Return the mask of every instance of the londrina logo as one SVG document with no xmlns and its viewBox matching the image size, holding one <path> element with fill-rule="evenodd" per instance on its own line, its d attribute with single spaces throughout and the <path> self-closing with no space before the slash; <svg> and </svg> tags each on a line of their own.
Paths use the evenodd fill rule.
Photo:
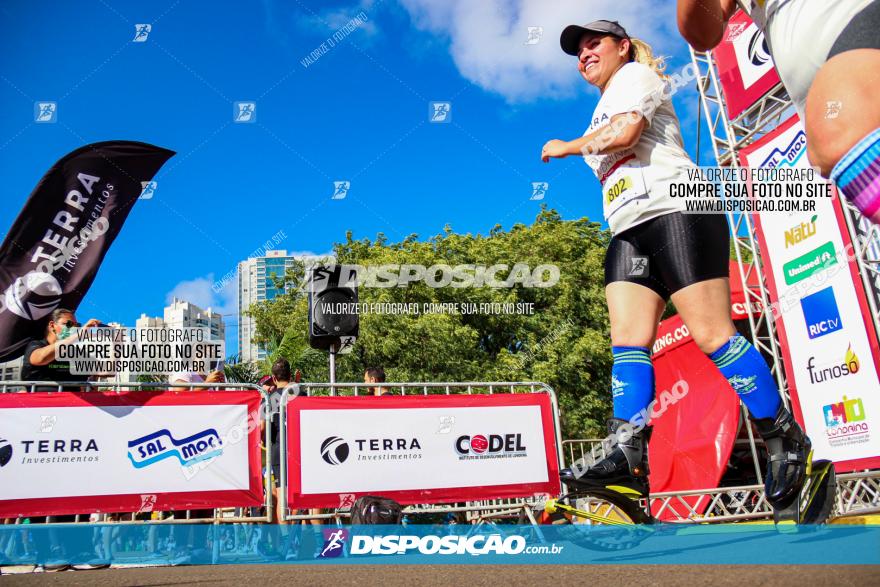
<svg viewBox="0 0 880 587">
<path fill-rule="evenodd" d="M 4 439 L 0 438 L 0 467 L 2 467 L 9 463 L 12 457 L 13 453 L 13 449 L 12 444 L 8 441 Z"/>
<path fill-rule="evenodd" d="M 824 406 L 823 411 L 827 437 L 831 446 L 836 446 L 858 442 L 865 442 L 868 438 L 869 428 L 863 403 L 861 397 L 850 400 L 844 394 L 842 401 Z"/>
<path fill-rule="evenodd" d="M 318 554 L 318 558 L 335 558 L 340 556 L 344 551 L 344 545 L 349 536 L 349 531 L 346 529 L 327 529 L 323 530 L 325 542 L 321 550 Z"/>
<path fill-rule="evenodd" d="M 175 439 L 169 430 L 163 429 L 128 442 L 128 457 L 135 468 L 143 468 L 167 458 L 176 457 L 182 466 L 187 467 L 201 461 L 222 455 L 222 442 L 215 429 L 210 428 L 181 440 Z"/>
<path fill-rule="evenodd" d="M 826 427 L 830 428 L 849 423 L 864 421 L 866 416 L 863 403 L 861 398 L 857 398 L 850 400 L 844 395 L 842 401 L 832 404 L 824 405 L 823 411 Z"/>
<path fill-rule="evenodd" d="M 838 307 L 832 286 L 830 286 L 800 300 L 806 323 L 809 338 L 814 339 L 842 329 L 842 325 Z"/>
<path fill-rule="evenodd" d="M 330 436 L 322 442 L 320 452 L 324 461 L 332 465 L 338 465 L 346 461 L 350 451 L 348 443 L 340 437 Z"/>
<path fill-rule="evenodd" d="M 860 363 L 858 358 L 849 344 L 843 363 L 838 364 L 836 361 L 832 364 L 820 365 L 818 370 L 814 364 L 816 358 L 812 356 L 808 359 L 807 368 L 811 383 L 815 384 L 828 381 L 857 373 L 860 368 Z"/>
</svg>

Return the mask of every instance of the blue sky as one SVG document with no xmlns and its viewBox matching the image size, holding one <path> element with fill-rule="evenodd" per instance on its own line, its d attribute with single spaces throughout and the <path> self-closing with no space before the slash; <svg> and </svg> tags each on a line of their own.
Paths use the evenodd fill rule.
<svg viewBox="0 0 880 587">
<path fill-rule="evenodd" d="M 551 183 L 544 202 L 567 218 L 602 219 L 599 184 L 579 157 L 541 164 L 540 147 L 550 138 L 575 139 L 586 128 L 598 95 L 581 81 L 572 58 L 560 51 L 557 38 L 564 25 L 602 18 L 618 18 L 633 35 L 646 39 L 678 69 L 689 61 L 687 46 L 675 33 L 673 1 L 401 0 L 331 2 L 267 0 L 260 2 L 129 1 L 99 0 L 32 2 L 11 0 L 0 6 L 0 174 L 4 178 L 0 225 L 3 237 L 41 176 L 61 156 L 86 143 L 116 139 L 146 141 L 178 152 L 157 175 L 158 189 L 153 199 L 138 201 L 77 314 L 132 325 L 141 312 L 156 316 L 174 294 L 234 314 L 234 285 L 215 295 L 210 285 L 281 229 L 289 237 L 279 246 L 295 252 L 325 253 L 351 229 L 356 238 L 374 238 L 379 231 L 396 241 L 414 232 L 425 240 L 449 224 L 458 232 L 486 232 L 496 224 L 531 223 L 542 202 L 530 201 L 532 181 Z M 693 87 L 674 97 L 688 151 L 695 154 L 697 94 Z M 301 61 L 361 12 L 367 19 L 307 67 Z M 58 123 L 37 125 L 33 120 L 34 101 L 57 101 Z M 257 120 L 253 125 L 233 123 L 234 101 L 256 101 Z M 430 101 L 451 101 L 453 119 L 448 125 L 428 122 Z M 227 352 L 236 351 L 237 317 L 227 318 Z M 347 198 L 331 201 L 334 180 L 352 182 Z M 152 24 L 147 42 L 132 43 L 137 23 Z M 540 42 L 526 45 L 528 26 L 544 27 Z M 710 143 L 704 139 L 702 162 L 709 163 Z"/>
</svg>

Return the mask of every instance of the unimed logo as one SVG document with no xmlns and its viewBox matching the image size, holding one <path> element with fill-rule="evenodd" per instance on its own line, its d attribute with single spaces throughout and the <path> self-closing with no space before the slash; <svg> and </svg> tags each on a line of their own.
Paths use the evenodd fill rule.
<svg viewBox="0 0 880 587">
<path fill-rule="evenodd" d="M 829 241 L 813 250 L 783 265 L 784 278 L 786 285 L 792 285 L 809 277 L 821 270 L 831 266 L 837 263 L 834 246 L 833 242 Z"/>
</svg>

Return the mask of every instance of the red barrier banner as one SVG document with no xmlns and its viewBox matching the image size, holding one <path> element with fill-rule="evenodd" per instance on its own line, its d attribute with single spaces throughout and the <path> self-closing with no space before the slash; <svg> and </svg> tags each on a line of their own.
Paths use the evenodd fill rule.
<svg viewBox="0 0 880 587">
<path fill-rule="evenodd" d="M 781 81 L 768 50 L 764 36 L 758 26 L 743 11 L 737 11 L 730 20 L 721 43 L 713 50 L 712 54 L 716 63 L 728 115 L 732 120 L 755 103 Z"/>
<path fill-rule="evenodd" d="M 543 494 L 559 495 L 560 486 L 555 429 L 549 395 L 542 393 L 528 394 L 337 397 L 300 397 L 292 399 L 287 406 L 287 455 L 288 501 L 291 508 L 322 507 L 349 507 L 358 496 L 381 495 L 405 504 L 448 503 L 488 499 L 526 497 Z"/>
<path fill-rule="evenodd" d="M 260 506 L 263 502 L 260 444 L 260 393 L 255 391 L 180 391 L 108 393 L 0 393 L 0 517 L 15 517 L 112 512 L 143 512 L 228 507 Z"/>
</svg>

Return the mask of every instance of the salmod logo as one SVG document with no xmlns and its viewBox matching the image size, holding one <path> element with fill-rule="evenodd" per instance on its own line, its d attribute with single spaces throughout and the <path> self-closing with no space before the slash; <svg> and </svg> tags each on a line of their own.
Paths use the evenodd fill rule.
<svg viewBox="0 0 880 587">
<path fill-rule="evenodd" d="M 150 434 L 128 442 L 128 456 L 134 468 L 143 468 L 165 459 L 175 457 L 183 467 L 190 466 L 198 462 L 222 455 L 222 442 L 215 429 L 211 428 L 180 440 L 175 439 L 169 430 L 162 429 Z"/>
<path fill-rule="evenodd" d="M 842 329 L 842 325 L 837 303 L 832 287 L 828 287 L 820 291 L 805 297 L 800 301 L 805 319 L 809 338 L 814 339 Z"/>
</svg>

